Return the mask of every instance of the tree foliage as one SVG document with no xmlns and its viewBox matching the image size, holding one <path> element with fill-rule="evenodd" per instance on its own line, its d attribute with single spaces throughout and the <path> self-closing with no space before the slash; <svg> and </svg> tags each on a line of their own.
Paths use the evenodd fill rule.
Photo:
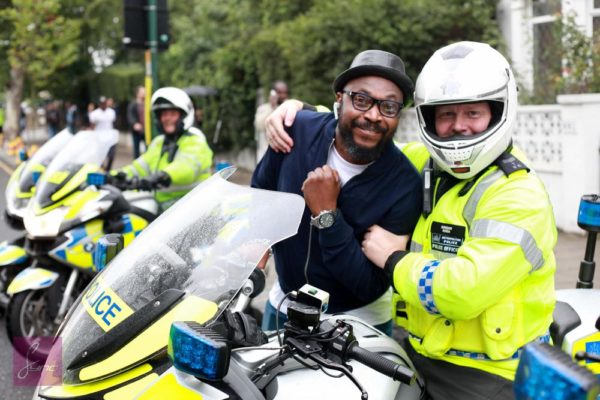
<svg viewBox="0 0 600 400">
<path fill-rule="evenodd" d="M 205 108 L 205 132 L 211 137 L 219 118 L 223 123 L 219 143 L 225 147 L 242 147 L 253 142 L 253 116 L 259 99 L 265 98 L 271 82 L 280 79 L 287 81 L 293 96 L 314 103 L 330 105 L 334 97 L 330 85 L 336 75 L 348 67 L 355 54 L 369 48 L 383 49 L 400 55 L 405 62 L 408 74 L 415 79 L 420 68 L 435 49 L 450 42 L 461 40 L 485 41 L 499 46 L 499 31 L 494 20 L 495 2 L 487 0 L 308 0 L 298 1 L 262 0 L 172 0 L 168 2 L 170 13 L 171 47 L 159 56 L 159 84 L 176 86 L 203 85 L 215 87 L 220 93 L 214 100 L 194 99 Z M 28 61 L 21 63 L 27 66 L 30 88 L 49 90 L 56 98 L 80 101 L 104 92 L 120 99 L 139 76 L 144 60 L 142 51 L 122 49 L 121 42 L 123 28 L 123 0 L 0 0 L 0 5 L 8 4 L 2 15 L 20 28 L 0 26 L 0 57 L 5 50 L 2 40 L 6 36 L 27 38 L 27 44 L 17 48 Z M 122 65 L 106 68 L 98 76 L 99 59 Z M 15 13 L 16 8 L 28 6 L 31 12 Z M 50 26 L 35 21 L 51 21 Z M 32 32 L 26 28 L 36 26 Z M 0 74 L 8 74 L 0 68 Z"/>
<path fill-rule="evenodd" d="M 408 74 L 414 79 L 425 62 L 436 48 L 451 42 L 461 40 L 485 41 L 495 46 L 499 46 L 499 31 L 494 20 L 495 3 L 484 0 L 408 0 L 393 2 L 385 0 L 319 0 L 291 2 L 272 0 L 223 0 L 218 2 L 195 0 L 185 4 L 174 5 L 172 9 L 172 28 L 174 41 L 169 51 L 162 55 L 160 69 L 161 83 L 182 86 L 197 84 L 214 86 L 220 91 L 219 106 L 223 127 L 221 139 L 228 145 L 245 146 L 253 140 L 253 115 L 256 107 L 257 89 L 265 91 L 274 80 L 282 79 L 288 82 L 293 96 L 314 103 L 330 105 L 334 98 L 330 85 L 336 75 L 348 67 L 352 59 L 358 52 L 370 48 L 386 50 L 400 55 L 405 62 Z M 186 18 L 174 17 L 184 11 Z"/>
<path fill-rule="evenodd" d="M 600 36 L 596 34 L 590 37 L 584 33 L 581 27 L 576 24 L 574 14 L 568 14 L 560 19 L 558 24 L 556 25 L 555 34 L 561 44 L 559 48 L 562 61 L 562 69 L 560 74 L 555 79 L 556 84 L 555 88 L 558 93 L 577 93 L 600 92 Z"/>
<path fill-rule="evenodd" d="M 65 68 L 77 59 L 77 39 L 79 35 L 80 23 L 75 20 L 67 18 L 60 13 L 60 0 L 13 0 L 13 6 L 2 10 L 2 17 L 13 28 L 9 38 L 8 58 L 11 68 L 23 69 L 33 89 L 39 89 L 46 88 L 51 78 L 58 70 Z"/>
</svg>

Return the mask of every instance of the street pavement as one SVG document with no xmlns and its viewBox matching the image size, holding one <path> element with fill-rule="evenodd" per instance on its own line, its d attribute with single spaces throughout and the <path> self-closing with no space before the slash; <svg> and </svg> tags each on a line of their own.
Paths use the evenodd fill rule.
<svg viewBox="0 0 600 400">
<path fill-rule="evenodd" d="M 555 279 L 556 289 L 574 288 L 576 284 L 579 266 L 584 255 L 586 244 L 586 236 L 582 234 L 576 234 L 559 232 L 555 253 L 557 264 Z M 12 382 L 12 350 L 5 333 L 4 317 L 0 323 L 0 398 L 14 400 L 31 399 L 33 388 L 29 387 L 15 387 Z M 5 207 L 4 189 L 8 180 L 8 176 L 16 163 L 15 157 L 9 157 L 4 149 L 0 149 L 0 211 L 3 215 Z M 117 149 L 113 168 L 118 168 L 131 162 L 132 158 L 130 135 L 122 133 Z M 264 292 L 253 301 L 253 307 L 262 310 L 267 297 L 268 291 L 276 278 L 276 274 L 273 265 L 269 264 L 267 268 L 267 286 Z M 235 183 L 245 185 L 249 184 L 252 172 L 241 168 L 229 179 Z M 0 241 L 16 238 L 20 233 L 9 228 L 4 221 L 0 218 Z M 595 261 L 600 265 L 600 241 L 596 240 Z M 600 266 L 594 279 L 594 288 L 600 288 Z M 215 159 L 223 158 L 216 154 Z"/>
</svg>

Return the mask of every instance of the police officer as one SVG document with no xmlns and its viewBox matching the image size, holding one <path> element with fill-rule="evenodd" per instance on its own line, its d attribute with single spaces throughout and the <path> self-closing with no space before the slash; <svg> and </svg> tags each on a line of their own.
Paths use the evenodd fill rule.
<svg viewBox="0 0 600 400">
<path fill-rule="evenodd" d="M 512 386 L 522 346 L 533 341 L 547 341 L 555 301 L 554 288 L 555 261 L 553 251 L 557 236 L 552 207 L 542 182 L 528 167 L 524 155 L 511 144 L 518 102 L 515 79 L 506 58 L 485 43 L 459 42 L 437 50 L 424 67 L 416 83 L 415 101 L 422 143 L 410 143 L 402 149 L 423 175 L 423 211 L 407 250 L 408 236 L 398 237 L 376 226 L 371 227 L 362 244 L 364 253 L 377 265 L 389 273 L 399 297 L 398 320 L 408 331 L 405 346 L 419 372 L 424 376 L 428 395 L 435 399 L 510 399 L 514 397 Z M 293 143 L 277 128 L 284 119 L 288 124 L 299 104 L 283 108 L 267 122 L 269 142 L 286 152 Z"/>
<path fill-rule="evenodd" d="M 183 90 L 173 87 L 165 87 L 157 90 L 151 98 L 151 109 L 155 116 L 160 135 L 153 139 L 146 152 L 131 163 L 117 171 L 117 177 L 139 178 L 139 185 L 141 190 L 155 190 L 155 196 L 163 211 L 188 192 L 200 182 L 210 176 L 213 154 L 203 133 L 198 129 L 192 126 L 194 121 L 194 109 L 191 99 Z"/>
<path fill-rule="evenodd" d="M 552 208 L 542 181 L 527 167 L 525 158 L 511 143 L 516 118 L 517 90 L 514 76 L 506 59 L 487 44 L 460 42 L 441 48 L 427 62 L 417 81 L 415 96 L 422 145 L 409 145 L 404 151 L 424 173 L 424 208 L 407 250 L 395 248 L 388 233 L 376 227 L 366 236 L 363 246 L 368 257 L 389 272 L 406 308 L 409 354 L 420 373 L 424 375 L 429 395 L 437 399 L 513 399 L 513 382 L 522 346 L 533 341 L 547 341 L 555 301 L 554 290 L 555 261 L 553 251 L 557 236 Z"/>
</svg>

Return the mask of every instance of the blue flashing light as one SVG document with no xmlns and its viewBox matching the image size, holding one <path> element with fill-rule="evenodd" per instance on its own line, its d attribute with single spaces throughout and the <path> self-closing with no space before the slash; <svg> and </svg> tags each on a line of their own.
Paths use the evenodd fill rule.
<svg viewBox="0 0 600 400">
<path fill-rule="evenodd" d="M 38 184 L 37 183 L 41 175 L 41 172 L 39 171 L 32 171 L 32 180 L 34 184 Z"/>
<path fill-rule="evenodd" d="M 105 174 L 101 173 L 88 173 L 87 178 L 87 184 L 89 185 L 100 186 L 106 183 L 106 178 Z"/>
<path fill-rule="evenodd" d="M 600 196 L 596 195 L 585 195 L 581 198 L 578 216 L 578 225 L 583 228 L 591 228 L 600 229 Z"/>
<path fill-rule="evenodd" d="M 28 160 L 28 155 L 26 149 L 23 148 L 19 150 L 19 160 L 23 162 Z"/>
<path fill-rule="evenodd" d="M 592 372 L 586 368 L 576 364 L 568 355 L 561 350 L 546 343 L 531 343 L 523 349 L 514 384 L 516 400 L 594 400 L 600 392 L 600 382 Z"/>
<path fill-rule="evenodd" d="M 187 322 L 174 322 L 171 326 L 168 345 L 168 353 L 171 360 L 177 369 L 195 376 L 201 379 L 214 380 L 220 380 L 227 374 L 229 366 L 230 352 L 229 346 L 225 338 L 211 329 L 203 326 L 195 322 L 185 321 Z"/>
<path fill-rule="evenodd" d="M 97 243 L 93 255 L 93 265 L 92 269 L 96 272 L 99 272 L 105 268 L 107 264 L 106 260 L 107 256 L 108 248 L 108 244 L 106 240 L 102 240 L 105 238 L 100 238 Z"/>
</svg>

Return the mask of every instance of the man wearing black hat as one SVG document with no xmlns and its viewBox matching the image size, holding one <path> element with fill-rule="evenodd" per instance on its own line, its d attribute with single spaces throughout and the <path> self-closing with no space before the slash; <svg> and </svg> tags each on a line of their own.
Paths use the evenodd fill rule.
<svg viewBox="0 0 600 400">
<path fill-rule="evenodd" d="M 421 205 L 421 183 L 419 175 L 412 165 L 393 144 L 392 139 L 399 121 L 400 110 L 408 102 L 413 91 L 413 83 L 406 74 L 402 60 L 396 55 L 378 50 L 367 50 L 357 55 L 349 68 L 335 79 L 333 86 L 336 97 L 333 113 L 319 113 L 299 112 L 288 132 L 294 141 L 294 151 L 288 154 L 276 153 L 269 149 L 254 171 L 252 186 L 265 189 L 296 193 L 304 196 L 307 206 L 297 235 L 274 246 L 275 263 L 279 279 L 270 292 L 263 320 L 263 329 L 275 329 L 277 319 L 280 327 L 285 319 L 286 304 L 282 302 L 279 315 L 276 310 L 286 294 L 308 283 L 330 293 L 329 313 L 345 312 L 357 316 L 387 332 L 391 332 L 391 294 L 389 277 L 366 258 L 361 250 L 361 242 L 366 231 L 372 225 L 377 224 L 397 234 L 406 235 L 412 231 L 417 221 Z"/>
</svg>

